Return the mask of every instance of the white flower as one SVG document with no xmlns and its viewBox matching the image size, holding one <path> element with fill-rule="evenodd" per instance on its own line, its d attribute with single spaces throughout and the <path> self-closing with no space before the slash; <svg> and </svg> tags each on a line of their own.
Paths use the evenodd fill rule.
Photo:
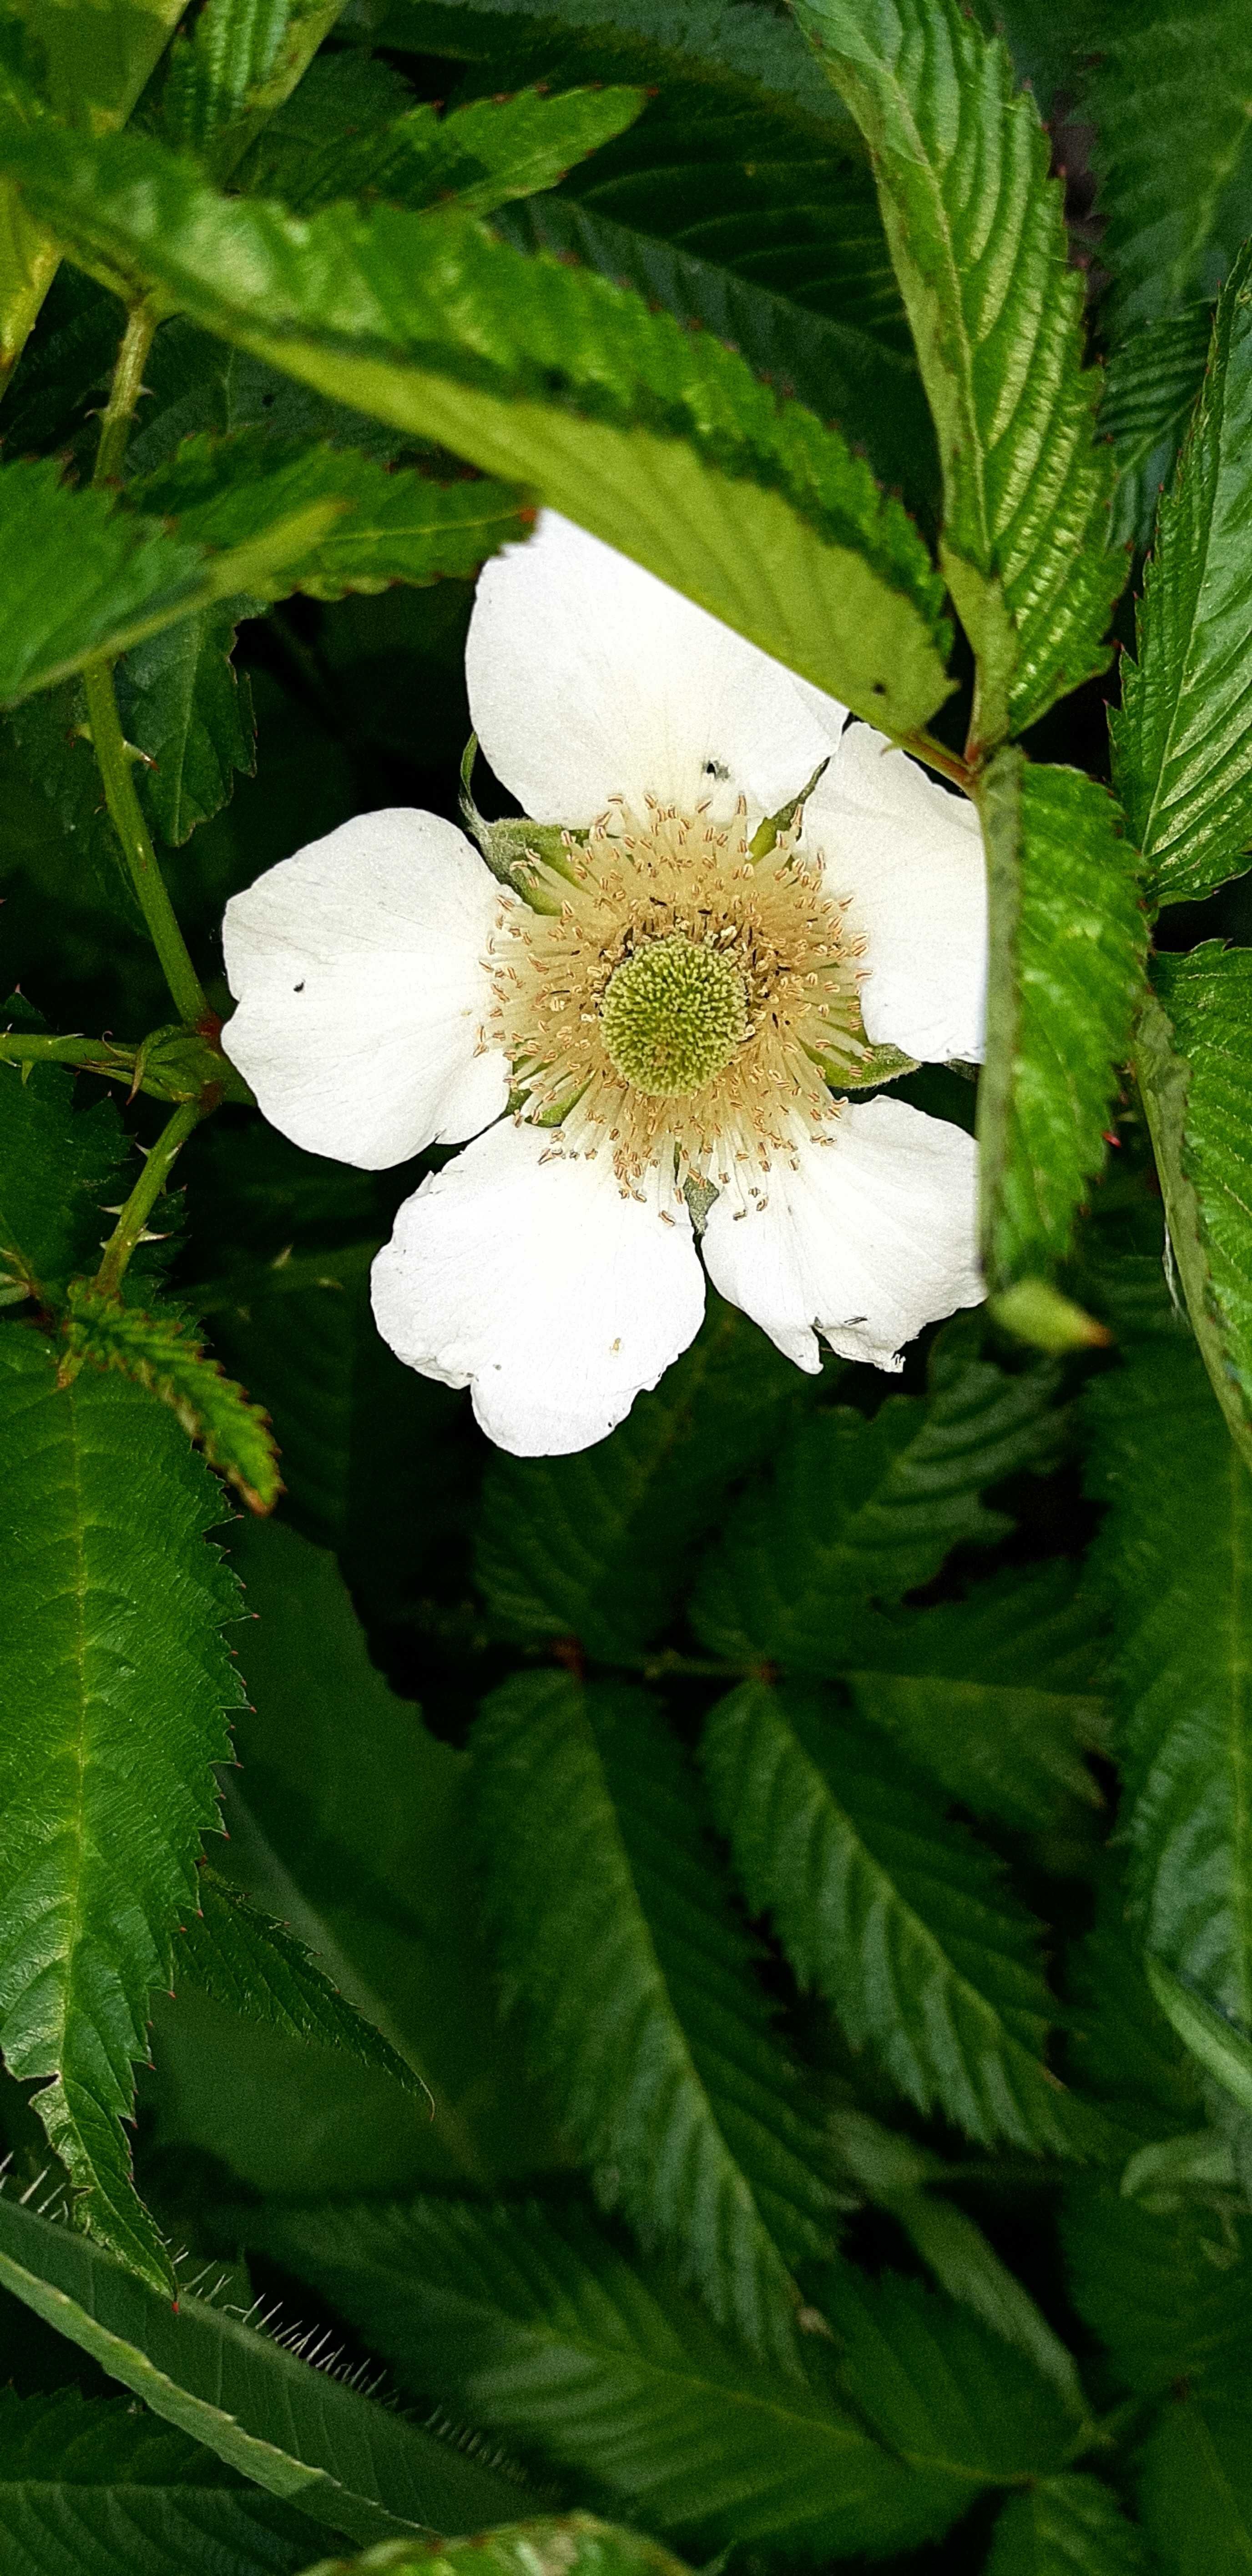
<svg viewBox="0 0 1252 2576">
<path fill-rule="evenodd" d="M 226 909 L 225 966 L 238 1006 L 222 1041 L 273 1123 L 302 1147 L 371 1169 L 404 1161 L 432 1143 L 471 1143 L 409 1198 L 372 1273 L 379 1330 L 407 1364 L 454 1386 L 472 1385 L 476 1417 L 493 1440 L 523 1456 L 576 1450 L 603 1438 L 694 1338 L 704 1308 L 704 1278 L 688 1201 L 712 1203 L 701 1245 L 707 1274 L 805 1370 L 820 1367 L 819 1332 L 837 1352 L 890 1369 L 924 1323 L 979 1300 L 973 1143 L 962 1131 L 886 1096 L 857 1104 L 830 1095 L 880 1045 L 922 1060 L 979 1057 L 986 956 L 984 872 L 975 813 L 874 732 L 678 594 L 571 525 L 545 512 L 533 539 L 494 558 L 480 578 L 466 652 L 471 711 L 486 759 L 533 820 L 565 827 L 563 874 L 535 872 L 541 912 L 499 884 L 457 828 L 421 811 L 367 813 L 273 868 Z M 825 761 L 798 826 L 754 858 L 757 827 L 793 802 Z"/>
</svg>

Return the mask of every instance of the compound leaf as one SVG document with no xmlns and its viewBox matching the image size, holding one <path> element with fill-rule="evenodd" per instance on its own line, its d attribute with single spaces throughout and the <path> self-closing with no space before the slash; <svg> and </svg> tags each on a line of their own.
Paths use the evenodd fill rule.
<svg viewBox="0 0 1252 2576">
<path fill-rule="evenodd" d="M 518 2487 L 477 2460 L 366 2398 L 271 2339 L 263 2328 L 182 2288 L 176 2308 L 63 2224 L 53 2224 L 7 2196 L 0 2198 L 0 2283 L 163 2417 L 269 2493 L 360 2543 L 449 2527 L 474 2529 L 517 2512 Z"/>
<path fill-rule="evenodd" d="M 894 2083 L 925 2112 L 937 2105 L 957 2124 L 986 2143 L 1002 2136 L 1028 2148 L 1080 2153 L 1084 2123 L 1042 2058 L 1051 2011 L 1039 1953 L 1039 1926 L 1007 1891 L 998 1865 L 967 1831 L 950 1822 L 902 1770 L 896 1750 L 843 1723 L 817 1693 L 747 1681 L 718 1704 L 708 1721 L 701 1753 L 714 1804 L 751 1909 L 769 1913 L 800 1984 L 823 1992 L 855 2048 L 869 2044 Z"/>
<path fill-rule="evenodd" d="M 1006 2505 L 998 2519 L 985 2576 L 1146 2576 L 1147 2563 L 1141 2535 L 1123 2512 L 1112 2492 L 1091 2475 L 1073 2474 L 1043 2478 Z"/>
<path fill-rule="evenodd" d="M 662 2245 L 718 2318 L 753 2350 L 794 2372 L 796 2304 L 788 2266 L 828 2244 L 833 2203 L 820 2124 L 806 2115 L 794 2073 L 770 2033 L 770 2011 L 754 1977 L 754 1949 L 732 1915 L 727 1888 L 704 1833 L 693 1780 L 654 1707 L 642 1692 L 606 1686 L 584 1692 L 567 1676 L 518 1676 L 486 1702 L 472 1741 L 478 1846 L 507 1994 L 525 2002 L 534 2051 L 553 2083 L 563 2118 L 607 2203 L 620 2202 L 644 2241 Z"/>
<path fill-rule="evenodd" d="M 1247 2288 L 1252 2247 L 1252 2222 L 1228 2206 L 1209 2206 L 1203 2197 L 1142 2201 L 1107 2183 L 1083 2181 L 1070 2186 L 1061 2223 L 1068 2283 L 1075 2306 L 1107 2348 L 1125 2385 L 1142 2394 L 1162 2394 L 1177 2382 L 1238 2386 L 1252 2357 Z"/>
<path fill-rule="evenodd" d="M 797 0 L 796 15 L 867 138 L 882 214 L 936 427 L 945 493 L 943 564 L 979 666 L 973 733 L 984 747 L 1038 719 L 1053 700 L 1105 666 L 1104 628 L 1125 576 L 1125 559 L 1106 551 L 1113 457 L 1093 442 L 1099 376 L 1082 371 L 1082 282 L 1067 260 L 1061 189 L 1048 175 L 1049 146 L 1032 99 L 1017 91 L 1007 49 L 951 0 Z"/>
<path fill-rule="evenodd" d="M 1055 2388 L 1020 2350 L 992 2331 L 968 2309 L 898 2273 L 886 2271 L 873 2280 L 848 2262 L 832 2271 L 824 2285 L 826 2314 L 841 2347 L 834 2374 L 840 2391 L 895 2451 L 922 2464 L 967 2477 L 972 2490 L 1046 2472 L 1063 2464 L 1074 2441 L 1073 2418 Z"/>
<path fill-rule="evenodd" d="M 762 2544 L 788 2558 L 902 2549 L 945 2528 L 971 2499 L 969 2473 L 920 2467 L 885 2450 L 831 2390 L 824 2337 L 809 2341 L 809 2381 L 766 2371 L 720 2337 L 663 2273 L 636 2270 L 566 2193 L 564 2200 L 492 2207 L 439 2199 L 269 2212 L 252 2230 L 335 2303 L 415 2391 L 430 2392 L 517 2444 L 573 2472 L 656 2532 L 687 2535 L 700 2546 Z"/>
<path fill-rule="evenodd" d="M 991 766 L 981 796 L 991 911 L 986 1063 L 978 1111 L 984 1264 L 994 1291 L 1046 1275 L 1066 1255 L 1086 1189 L 1101 1167 L 1121 1067 L 1130 1055 L 1134 1011 L 1143 989 L 1146 928 L 1138 896 L 1135 855 L 1119 835 L 1117 808 L 1102 787 L 1073 770 L 1032 766 L 1010 749 Z"/>
<path fill-rule="evenodd" d="M 693 1624 L 710 1649 L 744 1665 L 767 1660 L 797 1671 L 834 1675 L 854 1657 L 858 1615 L 868 1602 L 894 1602 L 931 1579 L 957 1544 L 987 1545 L 1003 1535 L 1010 1523 L 981 1500 L 983 1489 L 1010 1475 L 1054 1462 L 1061 1425 L 1053 1407 L 1056 1373 L 1040 1363 L 1012 1375 L 978 1356 L 978 1332 L 961 1323 L 939 1336 L 931 1353 L 929 1399 L 889 1397 L 871 1420 L 844 1408 L 823 1409 L 793 1435 L 770 1486 L 747 1497 L 705 1562 L 692 1607 Z"/>
<path fill-rule="evenodd" d="M 630 1655 L 661 1628 L 682 1591 L 693 1550 L 715 1519 L 729 1488 L 766 1457 L 809 1395 L 793 1368 L 737 1310 L 713 1298 L 698 1340 L 607 1440 L 576 1456 L 537 1460 L 493 1459 L 484 1485 L 476 1557 L 476 1573 L 497 1632 L 522 1641 L 573 1633 L 591 1653 L 611 1660 Z"/>
<path fill-rule="evenodd" d="M 738 356 L 604 279 L 521 254 L 464 216 L 330 208 L 302 223 L 272 204 L 215 197 L 180 158 L 132 135 L 107 143 L 5 122 L 2 160 L 80 256 L 105 257 L 159 288 L 201 324 L 317 387 L 467 457 L 488 472 L 521 481 L 844 702 L 903 732 L 925 721 L 947 693 L 940 583 L 911 524 L 839 438 L 797 405 L 781 406 Z"/>
<path fill-rule="evenodd" d="M 1252 837 L 1252 645 L 1249 641 L 1249 603 L 1252 593 L 1245 537 L 1252 487 L 1252 246 L 1238 258 L 1217 310 L 1209 364 L 1194 418 L 1158 515 L 1156 543 L 1137 617 L 1137 656 L 1123 665 L 1123 705 L 1110 719 L 1117 782 L 1131 837 L 1144 855 L 1146 888 L 1159 903 L 1201 898 L 1244 864 Z"/>
<path fill-rule="evenodd" d="M 34 2103 L 81 2199 L 85 2222 L 148 2282 L 168 2292 L 171 2276 L 163 2244 L 130 2186 L 128 2151 L 118 2124 L 132 2108 L 131 2061 L 145 2057 L 149 1993 L 169 1981 L 172 1934 L 192 1888 L 201 1832 L 216 1818 L 211 1766 L 230 1750 L 223 1714 L 241 1695 L 219 1630 L 235 1609 L 235 1589 L 203 1534 L 222 1515 L 219 1492 L 169 1416 L 127 1380 L 93 1373 L 65 1386 L 58 1381 L 56 1347 L 12 1324 L 0 1342 L 0 1411 L 5 1427 L 3 1586 L 4 1739 L 0 1760 L 0 2045 L 11 2074 L 43 2081 Z"/>
<path fill-rule="evenodd" d="M 210 2452 L 121 2399 L 87 2398 L 68 2387 L 46 2397 L 0 2392 L 0 2536 L 13 2573 L 74 2568 L 77 2576 L 289 2576 L 318 2544 L 317 2527 L 224 2466 Z"/>
</svg>

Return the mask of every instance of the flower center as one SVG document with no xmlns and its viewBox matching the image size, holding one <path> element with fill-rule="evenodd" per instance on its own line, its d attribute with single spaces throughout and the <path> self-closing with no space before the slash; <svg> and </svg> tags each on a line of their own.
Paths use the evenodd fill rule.
<svg viewBox="0 0 1252 2576">
<path fill-rule="evenodd" d="M 651 1097 L 672 1097 L 697 1091 L 727 1067 L 749 1033 L 747 994 L 743 978 L 713 945 L 675 932 L 642 945 L 612 972 L 599 1011 L 603 1045 L 616 1071 L 637 1091 Z"/>
</svg>

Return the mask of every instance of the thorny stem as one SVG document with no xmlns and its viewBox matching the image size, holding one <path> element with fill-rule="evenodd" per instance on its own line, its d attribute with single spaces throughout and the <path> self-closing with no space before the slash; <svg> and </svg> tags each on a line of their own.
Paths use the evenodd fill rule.
<svg viewBox="0 0 1252 2576">
<path fill-rule="evenodd" d="M 143 1171 L 120 1212 L 117 1224 L 106 1246 L 94 1285 L 104 1294 L 116 1294 L 132 1254 L 145 1233 L 147 1221 L 167 1183 L 177 1155 L 193 1131 L 202 1113 L 199 1102 L 186 1102 L 177 1107 L 146 1155 Z"/>
<path fill-rule="evenodd" d="M 127 869 L 179 1017 L 196 1026 L 208 1015 L 208 1002 L 193 966 L 161 875 L 135 788 L 131 757 L 122 733 L 110 660 L 102 659 L 86 665 L 84 683 L 90 728 L 108 809 L 120 842 Z M 156 318 L 142 303 L 132 310 L 119 349 L 107 405 L 104 410 L 93 481 L 96 486 L 118 480 Z"/>
<path fill-rule="evenodd" d="M 106 1040 L 93 1040 L 78 1036 L 57 1036 L 35 1033 L 0 1031 L 0 1062 L 21 1066 L 42 1062 L 62 1063 L 78 1070 L 91 1070 L 128 1080 L 133 1070 L 135 1051 L 132 1047 L 118 1047 Z"/>
</svg>

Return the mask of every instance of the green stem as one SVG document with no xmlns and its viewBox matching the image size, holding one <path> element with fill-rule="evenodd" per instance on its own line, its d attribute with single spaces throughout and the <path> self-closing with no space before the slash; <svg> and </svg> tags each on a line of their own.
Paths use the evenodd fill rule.
<svg viewBox="0 0 1252 2576">
<path fill-rule="evenodd" d="M 207 1016 L 208 1004 L 190 958 L 160 872 L 135 788 L 131 757 L 123 736 L 114 690 L 112 662 L 103 659 L 87 665 L 83 676 L 90 726 L 108 809 L 122 848 L 126 866 L 177 1011 L 184 1021 L 195 1026 Z M 103 413 L 93 481 L 96 486 L 119 481 L 129 432 L 158 317 L 143 302 L 130 311 L 115 363 L 108 401 Z"/>
<path fill-rule="evenodd" d="M 177 1107 L 147 1154 L 143 1171 L 120 1213 L 116 1227 L 105 1248 L 94 1285 L 104 1294 L 116 1294 L 133 1251 L 144 1235 L 148 1218 L 165 1188 L 178 1153 L 192 1133 L 202 1113 L 198 1102 L 188 1102 Z"/>
<path fill-rule="evenodd" d="M 898 737 L 898 746 L 920 760 L 972 796 L 975 782 L 975 772 L 967 761 L 940 743 L 924 729 L 913 734 Z"/>
<path fill-rule="evenodd" d="M 134 1072 L 135 1048 L 114 1046 L 111 1042 L 74 1036 L 60 1037 L 35 1033 L 10 1032 L 0 1032 L 0 1062 L 18 1065 L 51 1062 L 129 1080 Z"/>
<path fill-rule="evenodd" d="M 206 1020 L 209 1005 L 193 966 L 161 875 L 134 785 L 131 759 L 122 733 L 110 662 L 103 660 L 86 665 L 83 678 L 91 732 L 109 812 L 121 845 L 127 869 L 180 1019 L 194 1027 Z"/>
<path fill-rule="evenodd" d="M 156 327 L 156 314 L 142 302 L 130 311 L 115 363 L 108 401 L 101 417 L 101 429 L 92 480 L 95 485 L 120 480 L 130 425 L 142 387 L 142 377 Z"/>
</svg>

